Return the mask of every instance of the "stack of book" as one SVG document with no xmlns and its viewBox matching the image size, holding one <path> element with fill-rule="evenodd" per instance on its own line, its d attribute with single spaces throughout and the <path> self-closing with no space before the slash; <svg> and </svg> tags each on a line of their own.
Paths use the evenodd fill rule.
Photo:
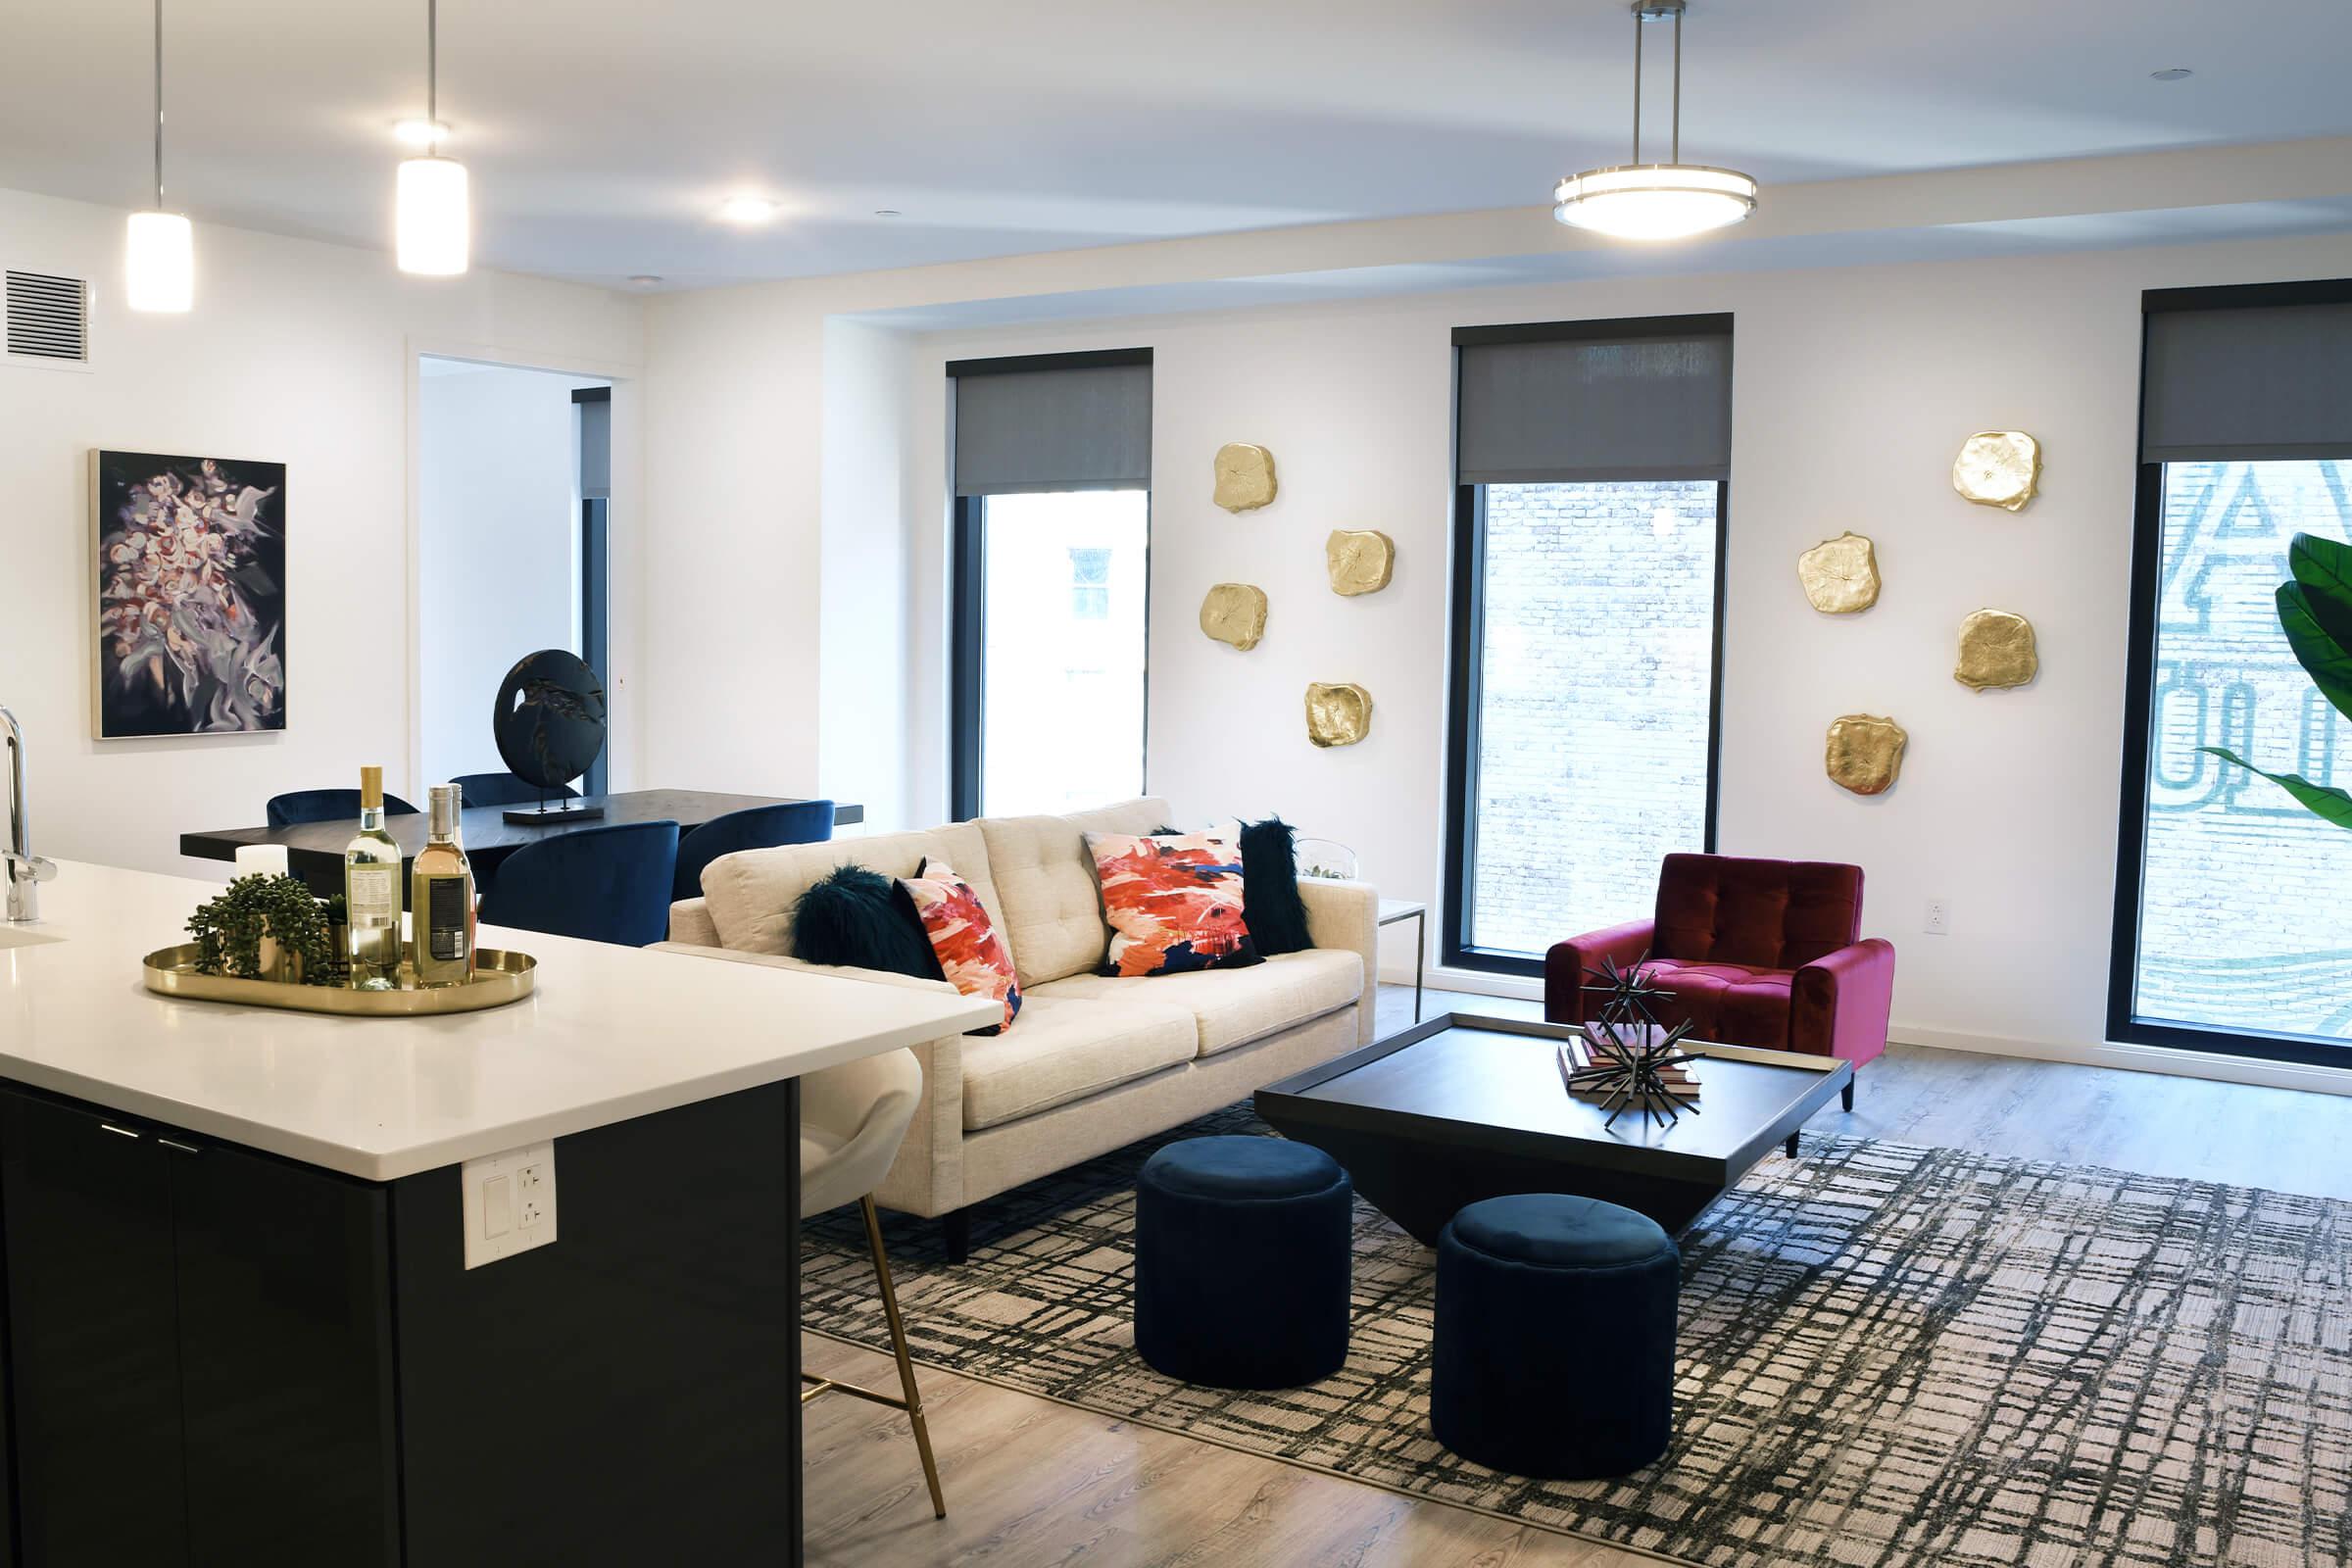
<svg viewBox="0 0 2352 1568">
<path fill-rule="evenodd" d="M 1598 1102 L 1616 1097 L 1625 1087 L 1635 1061 L 1639 1061 L 1643 1050 L 1661 1042 L 1665 1032 L 1643 1024 L 1611 1026 L 1624 1054 L 1593 1043 L 1598 1026 L 1591 1025 L 1558 1047 L 1559 1069 L 1570 1094 L 1576 1098 Z M 1693 1062 L 1659 1066 L 1647 1075 L 1654 1086 L 1680 1100 L 1690 1101 L 1698 1099 L 1701 1085 Z M 1592 1069 L 1618 1069 L 1598 1073 Z"/>
</svg>

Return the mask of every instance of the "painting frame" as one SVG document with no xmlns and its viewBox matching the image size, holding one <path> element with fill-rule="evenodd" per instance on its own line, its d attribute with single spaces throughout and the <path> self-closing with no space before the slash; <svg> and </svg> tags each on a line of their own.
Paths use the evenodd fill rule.
<svg viewBox="0 0 2352 1568">
<path fill-rule="evenodd" d="M 283 733 L 288 728 L 289 693 L 287 545 L 288 488 L 285 463 L 93 447 L 87 453 L 87 638 L 92 737 L 99 741 L 218 738 Z"/>
</svg>

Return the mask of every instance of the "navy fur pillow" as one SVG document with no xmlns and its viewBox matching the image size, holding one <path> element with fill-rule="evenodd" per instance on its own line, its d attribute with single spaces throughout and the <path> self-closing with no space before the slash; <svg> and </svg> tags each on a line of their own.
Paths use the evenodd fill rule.
<svg viewBox="0 0 2352 1568">
<path fill-rule="evenodd" d="M 1245 921 L 1260 955 L 1269 956 L 1307 950 L 1313 946 L 1304 906 L 1298 889 L 1294 845 L 1295 829 L 1276 816 L 1241 827 L 1240 844 L 1244 869 Z"/>
<path fill-rule="evenodd" d="M 794 956 L 808 962 L 860 967 L 924 979 L 941 979 L 942 971 L 911 900 L 897 880 L 850 862 L 803 892 L 794 908 Z"/>
</svg>

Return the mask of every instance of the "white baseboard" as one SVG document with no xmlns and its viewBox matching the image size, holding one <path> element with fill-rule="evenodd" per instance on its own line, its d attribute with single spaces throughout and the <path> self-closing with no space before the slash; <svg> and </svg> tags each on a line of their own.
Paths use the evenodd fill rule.
<svg viewBox="0 0 2352 1568">
<path fill-rule="evenodd" d="M 2074 1063 L 2234 1083 L 2352 1096 L 2352 1068 L 2286 1062 L 2188 1050 L 2108 1042 L 2086 1043 L 1974 1034 L 1897 1023 L 1889 1027 L 1890 1042 L 1946 1050 Z"/>
<path fill-rule="evenodd" d="M 2107 1042 L 2089 1043 L 1977 1034 L 1897 1022 L 1889 1027 L 1889 1041 L 1927 1048 L 2088 1065 L 2233 1083 L 2352 1096 L 2352 1069 L 2258 1058 L 2180 1049 Z M 1542 979 L 1432 966 L 1426 973 L 1424 986 L 1433 990 L 1541 1002 L 1544 993 Z M 1410 986 L 1413 977 L 1410 966 L 1382 965 L 1382 982 Z"/>
</svg>

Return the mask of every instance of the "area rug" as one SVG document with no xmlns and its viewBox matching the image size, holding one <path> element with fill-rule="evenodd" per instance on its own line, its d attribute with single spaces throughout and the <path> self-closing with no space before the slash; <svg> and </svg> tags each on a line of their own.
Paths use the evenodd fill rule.
<svg viewBox="0 0 2352 1568">
<path fill-rule="evenodd" d="M 1355 1218 L 1353 1341 L 1344 1372 L 1309 1388 L 1267 1394 L 1207 1390 L 1165 1380 L 1134 1355 L 1129 1313 L 1134 1171 L 1167 1138 L 1149 1140 L 998 1199 L 978 1212 L 971 1261 L 947 1265 L 935 1224 L 893 1218 L 886 1228 L 917 1360 L 1102 1413 L 1455 1505 L 1712 1568 L 1810 1563 L 1847 1568 L 2185 1568 L 2190 1565 L 2308 1568 L 2352 1562 L 2346 1488 L 2352 1487 L 2352 1204 L 2278 1193 L 1858 1140 L 1808 1140 L 1800 1158 L 1770 1157 L 1685 1237 L 1675 1443 L 1661 1462 L 1623 1480 L 1567 1484 L 1504 1476 L 1452 1456 L 1427 1431 L 1434 1255 L 1360 1201 Z M 872 1347 L 888 1344 L 854 1208 L 810 1223 L 806 1246 L 805 1321 L 814 1331 Z M 1169 1135 L 1267 1131 L 1238 1105 Z"/>
</svg>

